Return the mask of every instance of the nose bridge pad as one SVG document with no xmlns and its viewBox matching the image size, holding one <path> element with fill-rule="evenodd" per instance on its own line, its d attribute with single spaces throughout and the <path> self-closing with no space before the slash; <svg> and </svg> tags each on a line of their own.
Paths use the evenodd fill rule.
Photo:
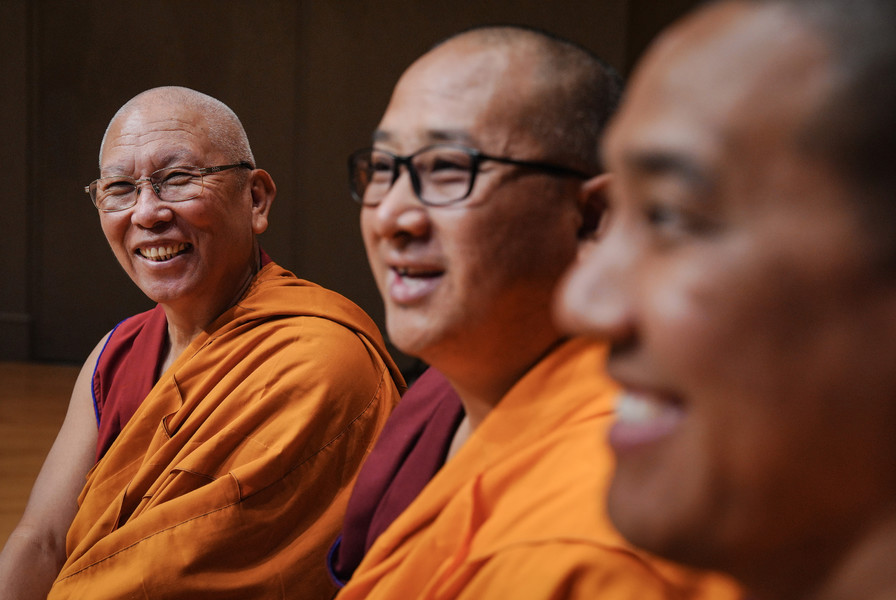
<svg viewBox="0 0 896 600">
<path fill-rule="evenodd" d="M 160 189 L 160 184 L 154 182 L 148 178 L 144 178 L 136 181 L 135 184 L 135 193 L 138 199 L 139 199 L 143 187 L 142 184 L 147 183 L 154 193 L 157 199 L 161 200 Z"/>
<path fill-rule="evenodd" d="M 393 167 L 392 178 L 390 184 L 390 189 L 395 185 L 401 174 L 401 167 L 404 160 L 398 159 L 394 161 Z"/>
<path fill-rule="evenodd" d="M 406 166 L 410 180 L 412 189 L 417 199 L 422 202 L 422 187 L 418 172 L 416 168 L 413 164 L 411 158 L 409 157 L 406 162 Z"/>
<path fill-rule="evenodd" d="M 169 220 L 170 207 L 168 207 L 166 202 L 162 200 L 158 192 L 158 186 L 148 178 L 135 181 L 135 204 L 133 208 L 133 218 L 144 226 L 150 226 L 154 227 L 160 223 Z M 142 202 L 140 202 L 144 182 L 151 188 L 150 196 Z M 148 221 L 152 225 L 147 225 Z"/>
</svg>

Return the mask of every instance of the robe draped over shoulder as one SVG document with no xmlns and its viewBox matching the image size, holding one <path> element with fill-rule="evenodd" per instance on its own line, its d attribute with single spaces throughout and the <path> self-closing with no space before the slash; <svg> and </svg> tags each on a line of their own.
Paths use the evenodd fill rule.
<svg viewBox="0 0 896 600">
<path fill-rule="evenodd" d="M 452 459 L 448 460 L 405 511 L 375 540 L 337 600 L 412 598 L 416 600 L 544 599 L 667 600 L 697 599 L 732 600 L 742 596 L 733 583 L 719 575 L 692 572 L 652 557 L 631 547 L 614 529 L 605 512 L 604 502 L 613 467 L 613 456 L 605 438 L 612 419 L 614 386 L 604 373 L 605 347 L 576 338 L 561 344 L 528 372 L 497 404 Z"/>
<path fill-rule="evenodd" d="M 329 598 L 335 592 L 324 565 L 327 547 L 339 530 L 349 492 L 361 464 L 405 385 L 372 321 L 361 309 L 340 295 L 298 278 L 271 262 L 259 271 L 243 298 L 199 335 L 160 378 L 100 461 L 88 475 L 67 540 L 67 558 L 48 598 L 308 598 Z"/>
</svg>

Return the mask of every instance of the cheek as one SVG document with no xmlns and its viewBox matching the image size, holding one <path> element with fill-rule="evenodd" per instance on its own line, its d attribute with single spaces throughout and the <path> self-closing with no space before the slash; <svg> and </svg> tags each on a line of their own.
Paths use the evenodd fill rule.
<svg viewBox="0 0 896 600">
<path fill-rule="evenodd" d="M 551 212 L 531 210 L 521 214 L 506 216 L 497 215 L 485 223 L 478 223 L 462 229 L 463 241 L 469 248 L 475 248 L 475 257 L 480 267 L 489 269 L 493 273 L 507 273 L 507 279 L 547 285 L 551 290 L 559 278 L 575 259 L 579 244 L 576 234 L 578 224 L 566 212 L 562 212 L 555 206 Z"/>
<path fill-rule="evenodd" d="M 122 251 L 122 247 L 125 241 L 125 236 L 127 228 L 127 219 L 112 214 L 110 215 L 104 215 L 100 217 L 100 225 L 104 235 L 115 253 Z"/>
<path fill-rule="evenodd" d="M 369 256 L 374 245 L 373 222 L 374 215 L 370 214 L 371 209 L 362 209 L 359 221 L 359 226 L 363 242 L 368 253 Z"/>
<path fill-rule="evenodd" d="M 369 266 L 376 282 L 382 292 L 385 284 L 383 277 L 386 271 L 378 251 L 376 237 L 373 231 L 373 216 L 366 216 L 367 211 L 362 210 L 360 221 L 360 230 Z"/>
<path fill-rule="evenodd" d="M 178 213 L 180 223 L 193 230 L 193 234 L 201 237 L 205 236 L 226 245 L 231 245 L 244 240 L 252 235 L 252 218 L 250 212 L 242 205 L 238 205 L 234 202 L 226 203 L 225 199 L 216 199 L 217 204 L 205 203 L 198 203 L 192 206 L 186 207 Z"/>
<path fill-rule="evenodd" d="M 683 260 L 673 269 L 661 266 L 643 282 L 642 288 L 637 292 L 644 304 L 642 334 L 645 338 L 644 342 L 654 349 L 655 353 L 681 368 L 689 362 L 701 362 L 714 347 L 718 338 L 729 324 L 720 318 L 721 307 L 715 287 L 707 285 L 708 279 L 703 268 L 696 262 Z"/>
<path fill-rule="evenodd" d="M 644 311 L 645 325 L 642 329 L 644 340 L 672 382 L 683 387 L 682 394 L 708 388 L 743 385 L 745 381 L 756 381 L 750 372 L 761 366 L 767 352 L 758 351 L 761 346 L 767 348 L 767 320 L 769 307 L 763 291 L 751 289 L 746 285 L 752 278 L 742 270 L 730 268 L 734 263 L 723 260 L 723 252 L 703 253 L 711 260 L 703 260 L 697 255 L 676 261 L 674 268 L 665 266 L 656 270 L 656 274 L 648 279 L 640 294 L 646 307 Z"/>
</svg>

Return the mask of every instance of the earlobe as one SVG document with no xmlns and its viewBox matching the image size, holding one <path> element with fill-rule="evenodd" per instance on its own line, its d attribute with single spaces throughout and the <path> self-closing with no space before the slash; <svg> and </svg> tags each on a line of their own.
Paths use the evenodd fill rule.
<svg viewBox="0 0 896 600">
<path fill-rule="evenodd" d="M 259 234 L 265 231 L 268 225 L 268 216 L 273 201 L 276 195 L 276 186 L 273 179 L 267 171 L 260 169 L 254 169 L 250 176 L 250 181 L 248 182 L 252 203 L 251 207 L 252 213 L 252 229 L 255 234 Z"/>
<path fill-rule="evenodd" d="M 578 203 L 582 219 L 582 224 L 578 232 L 578 236 L 580 240 L 591 238 L 597 233 L 607 204 L 606 197 L 608 187 L 613 175 L 606 173 L 596 176 L 586 181 L 580 186 Z"/>
</svg>

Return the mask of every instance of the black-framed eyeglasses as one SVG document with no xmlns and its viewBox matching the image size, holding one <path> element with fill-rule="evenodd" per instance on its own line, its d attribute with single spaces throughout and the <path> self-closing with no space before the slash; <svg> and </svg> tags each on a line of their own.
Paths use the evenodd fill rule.
<svg viewBox="0 0 896 600">
<path fill-rule="evenodd" d="M 254 168 L 249 162 L 243 161 L 237 163 L 210 167 L 179 166 L 169 167 L 157 170 L 145 178 L 137 179 L 129 176 L 117 175 L 96 179 L 84 188 L 97 208 L 104 212 L 115 212 L 125 210 L 136 205 L 139 185 L 143 182 L 148 182 L 155 193 L 162 200 L 168 202 L 179 202 L 193 199 L 201 195 L 204 185 L 204 176 L 235 168 Z"/>
<path fill-rule="evenodd" d="M 546 162 L 521 160 L 504 157 L 492 156 L 466 146 L 450 144 L 433 144 L 406 156 L 401 156 L 376 148 L 365 148 L 357 150 L 349 156 L 348 163 L 350 189 L 353 199 L 363 206 L 372 207 L 379 204 L 399 177 L 402 164 L 408 169 L 414 194 L 422 203 L 432 206 L 444 206 L 462 201 L 471 194 L 481 162 L 492 161 L 545 172 L 554 175 L 587 179 L 593 176 L 578 170 Z"/>
</svg>

